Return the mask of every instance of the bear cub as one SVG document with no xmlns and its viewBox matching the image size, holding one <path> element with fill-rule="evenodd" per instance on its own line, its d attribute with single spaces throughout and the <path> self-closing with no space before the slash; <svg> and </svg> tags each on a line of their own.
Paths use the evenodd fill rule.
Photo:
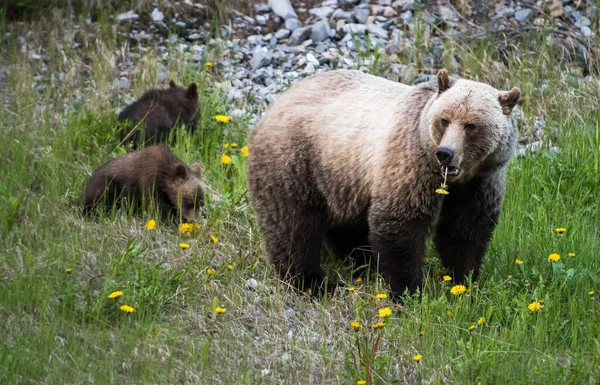
<svg viewBox="0 0 600 385">
<path fill-rule="evenodd" d="M 415 292 L 422 284 L 422 263 L 427 235 L 431 234 L 444 266 L 452 272 L 455 282 L 464 281 L 470 274 L 477 280 L 482 262 L 499 217 L 504 196 L 507 166 L 515 150 L 517 131 L 510 114 L 520 97 L 520 90 L 501 91 L 483 83 L 461 79 L 450 79 L 446 70 L 440 70 L 436 81 L 410 86 L 355 71 L 333 71 L 308 77 L 280 96 L 268 110 L 251 135 L 249 143 L 250 156 L 247 167 L 248 187 L 269 258 L 282 278 L 290 280 L 298 287 L 322 289 L 321 251 L 324 244 L 342 258 L 353 257 L 357 251 L 369 250 L 371 263 L 389 284 L 394 296 Z M 445 180 L 449 195 L 440 195 L 440 186 Z"/>
<path fill-rule="evenodd" d="M 186 223 L 192 223 L 202 214 L 204 203 L 204 187 L 200 177 L 200 167 L 198 163 L 194 163 L 191 167 L 174 155 L 169 149 L 162 145 L 153 146 L 115 158 L 97 168 L 93 173 L 85 189 L 85 200 L 84 213 L 89 214 L 103 203 L 105 209 L 111 209 L 114 204 L 121 204 L 124 200 L 138 209 L 147 204 L 152 198 L 157 205 L 162 220 L 180 220 Z"/>
<path fill-rule="evenodd" d="M 187 88 L 179 87 L 171 80 L 169 89 L 153 89 L 146 92 L 136 101 L 125 108 L 118 116 L 117 121 L 128 121 L 134 123 L 130 128 L 121 130 L 120 138 L 122 143 L 131 142 L 135 150 L 140 143 L 142 138 L 144 144 L 156 144 L 166 141 L 172 129 L 184 124 L 188 127 L 194 127 L 197 123 L 200 107 L 196 83 L 191 83 Z M 139 136 L 143 132 L 143 138 Z"/>
</svg>

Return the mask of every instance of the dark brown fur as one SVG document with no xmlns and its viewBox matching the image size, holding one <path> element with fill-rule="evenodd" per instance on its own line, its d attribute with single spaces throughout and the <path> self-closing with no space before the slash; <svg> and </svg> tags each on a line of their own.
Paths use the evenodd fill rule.
<svg viewBox="0 0 600 385">
<path fill-rule="evenodd" d="M 131 121 L 135 125 L 121 131 L 121 142 L 132 142 L 134 150 L 140 142 L 140 133 L 145 131 L 144 144 L 154 144 L 164 142 L 168 137 L 172 129 L 180 125 L 185 124 L 187 128 L 196 126 L 199 108 L 200 108 L 196 83 L 191 83 L 187 88 L 179 87 L 171 80 L 169 89 L 153 89 L 144 93 L 141 98 L 128 106 L 119 114 L 118 121 Z"/>
<path fill-rule="evenodd" d="M 480 83 L 460 83 L 447 79 L 447 72 L 441 72 L 437 81 L 413 87 L 391 85 L 384 80 L 350 71 L 338 71 L 311 77 L 299 83 L 276 101 L 251 135 L 249 146 L 250 156 L 247 169 L 249 190 L 270 259 L 283 279 L 290 279 L 298 287 L 319 286 L 324 278 L 319 262 L 323 241 L 337 254 L 343 256 L 364 248 L 373 250 L 372 264 L 390 284 L 393 293 L 415 292 L 422 284 L 421 267 L 426 237 L 433 229 L 435 242 L 445 266 L 452 270 L 456 281 L 462 281 L 471 273 L 477 278 L 480 266 L 500 213 L 504 192 L 504 175 L 516 141 L 516 132 L 508 115 L 520 95 L 518 88 L 504 94 Z M 434 193 L 443 180 L 435 151 L 445 137 L 448 146 L 455 146 L 465 170 L 456 180 L 450 180 L 450 195 L 443 197 Z M 442 115 L 451 121 L 450 127 L 440 134 L 436 118 Z M 478 123 L 478 130 L 466 133 L 462 124 Z M 423 114 L 432 110 L 438 111 L 424 123 Z M 470 98 L 469 86 L 478 96 L 464 101 L 463 96 Z"/>
<path fill-rule="evenodd" d="M 109 161 L 96 169 L 93 173 L 85 189 L 85 203 L 84 210 L 87 215 L 102 204 L 107 209 L 126 200 L 137 208 L 141 208 L 153 200 L 157 205 L 163 221 L 170 218 L 189 223 L 194 221 L 202 210 L 204 203 L 204 190 L 200 178 L 199 165 L 196 163 L 191 167 L 179 159 L 166 147 L 158 145 L 124 155 Z"/>
</svg>

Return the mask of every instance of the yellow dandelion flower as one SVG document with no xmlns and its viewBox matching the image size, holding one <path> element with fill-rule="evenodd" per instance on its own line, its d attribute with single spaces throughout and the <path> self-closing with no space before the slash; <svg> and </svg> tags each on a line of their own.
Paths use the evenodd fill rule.
<svg viewBox="0 0 600 385">
<path fill-rule="evenodd" d="M 477 322 L 478 325 L 484 324 L 482 323 L 485 321 L 484 317 L 480 317 Z"/>
<path fill-rule="evenodd" d="M 454 295 L 459 295 L 464 293 L 468 290 L 467 289 L 464 285 L 456 285 L 451 288 L 451 293 Z"/>
<path fill-rule="evenodd" d="M 475 384 L 477 385 L 481 385 L 483 384 L 479 381 Z"/>
<path fill-rule="evenodd" d="M 555 229 L 556 233 L 557 233 L 561 235 L 565 233 L 568 230 L 565 228 L 557 228 Z"/>
<path fill-rule="evenodd" d="M 383 293 L 380 293 L 376 295 L 376 298 L 379 299 L 386 299 L 387 297 L 387 295 Z"/>
<path fill-rule="evenodd" d="M 207 68 L 208 67 L 212 67 L 213 65 L 213 63 L 209 61 L 207 62 L 206 63 Z"/>
<path fill-rule="evenodd" d="M 594 296 L 595 292 L 592 290 L 593 291 L 589 291 L 588 294 L 590 296 Z"/>
<path fill-rule="evenodd" d="M 187 249 L 191 246 L 188 244 L 184 243 L 180 243 L 179 246 L 183 249 Z"/>
<path fill-rule="evenodd" d="M 216 121 L 223 123 L 228 123 L 231 119 L 231 117 L 230 116 L 222 115 L 218 115 L 216 116 L 215 117 Z"/>
<path fill-rule="evenodd" d="M 71 274 L 72 272 L 72 268 L 66 268 L 65 270 L 66 274 Z"/>
<path fill-rule="evenodd" d="M 180 233 L 185 236 L 190 236 L 195 233 L 196 233 L 200 230 L 200 226 L 196 224 L 188 223 L 182 223 L 179 228 Z"/>
<path fill-rule="evenodd" d="M 553 262 L 557 262 L 560 261 L 560 255 L 555 253 L 548 255 L 548 259 Z"/>
<path fill-rule="evenodd" d="M 377 323 L 371 326 L 375 330 L 382 328 L 386 326 L 386 323 L 384 322 L 381 322 Z"/>
<path fill-rule="evenodd" d="M 429 258 L 426 256 L 425 255 L 422 259 L 422 263 L 426 264 L 429 263 Z"/>
<path fill-rule="evenodd" d="M 520 265 L 524 264 L 523 263 L 523 261 L 519 259 L 516 259 L 515 262 L 515 264 Z"/>
<path fill-rule="evenodd" d="M 570 257 L 575 257 L 576 255 L 577 254 L 573 252 L 569 252 L 568 255 Z"/>
<path fill-rule="evenodd" d="M 215 274 L 215 270 L 213 270 L 213 269 L 209 267 L 206 271 L 208 275 L 213 275 Z"/>
<path fill-rule="evenodd" d="M 528 305 L 528 309 L 532 312 L 537 312 L 541 310 L 541 303 L 538 301 L 534 302 L 533 302 Z"/>
<path fill-rule="evenodd" d="M 152 230 L 154 229 L 156 225 L 156 222 L 153 218 L 146 223 L 145 228 L 148 230 Z"/>
<path fill-rule="evenodd" d="M 413 360 L 416 362 L 417 362 L 421 361 L 423 357 L 422 356 L 421 354 L 416 354 L 418 355 L 413 356 Z"/>
<path fill-rule="evenodd" d="M 226 312 L 226 309 L 225 308 L 217 307 L 216 306 L 215 311 L 216 313 L 221 314 Z"/>
<path fill-rule="evenodd" d="M 240 152 L 244 157 L 248 157 L 249 155 L 249 151 L 247 146 L 243 146 L 240 150 Z"/>
<path fill-rule="evenodd" d="M 217 237 L 213 235 L 210 236 L 212 242 L 215 243 L 217 243 L 219 241 Z"/>
<path fill-rule="evenodd" d="M 230 156 L 226 155 L 222 155 L 221 159 L 221 163 L 227 165 L 232 163 L 232 158 Z"/>
<path fill-rule="evenodd" d="M 388 307 L 380 309 L 379 310 L 378 312 L 380 317 L 385 318 L 390 316 L 391 314 L 391 309 Z"/>
<path fill-rule="evenodd" d="M 423 330 L 420 330 L 419 332 L 419 336 L 424 336 L 424 334 L 425 334 Z"/>
<path fill-rule="evenodd" d="M 507 278 L 509 280 L 513 278 L 513 276 L 512 275 L 508 275 Z"/>
<path fill-rule="evenodd" d="M 355 281 L 356 284 L 361 284 L 363 281 L 362 277 L 358 277 Z"/>
<path fill-rule="evenodd" d="M 231 143 L 231 148 L 237 148 L 238 144 L 237 146 L 237 143 L 233 142 L 235 143 Z"/>
<path fill-rule="evenodd" d="M 348 291 L 353 292 L 355 291 L 355 287 L 352 287 L 348 288 Z"/>
<path fill-rule="evenodd" d="M 451 276 L 447 275 L 445 275 L 444 277 L 443 275 L 443 280 L 447 282 L 447 281 L 451 281 L 452 280 Z"/>
<path fill-rule="evenodd" d="M 356 331 L 357 331 L 361 328 L 361 324 L 357 321 L 355 321 L 351 323 L 351 327 Z"/>
<path fill-rule="evenodd" d="M 109 299 L 115 299 L 119 297 L 123 296 L 123 292 L 121 291 L 115 291 L 111 293 L 108 296 Z"/>
<path fill-rule="evenodd" d="M 435 190 L 435 194 L 436 193 L 440 195 L 448 195 L 449 193 L 449 191 L 444 188 L 439 188 Z"/>
<path fill-rule="evenodd" d="M 467 329 L 469 330 L 467 331 L 471 331 L 475 330 L 476 327 L 474 325 L 470 325 Z"/>
<path fill-rule="evenodd" d="M 233 269 L 233 265 L 229 264 L 228 263 L 227 268 L 228 270 L 232 270 Z"/>
<path fill-rule="evenodd" d="M 223 145 L 224 150 L 225 149 L 229 148 L 229 144 L 227 143 Z"/>
<path fill-rule="evenodd" d="M 453 313 L 451 311 L 447 311 L 447 313 L 446 313 L 449 318 L 453 317 Z"/>
<path fill-rule="evenodd" d="M 122 289 L 125 289 L 126 288 L 126 284 L 122 284 Z"/>
<path fill-rule="evenodd" d="M 356 383 L 356 385 L 366 385 L 367 383 L 367 381 L 365 380 L 358 380 Z"/>
<path fill-rule="evenodd" d="M 132 306 L 126 305 L 122 305 L 119 309 L 125 312 L 131 313 L 135 312 L 135 310 Z"/>
</svg>

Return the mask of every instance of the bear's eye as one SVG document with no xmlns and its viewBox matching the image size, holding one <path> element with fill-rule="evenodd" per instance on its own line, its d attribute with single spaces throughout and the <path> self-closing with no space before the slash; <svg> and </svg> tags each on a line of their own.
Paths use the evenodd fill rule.
<svg viewBox="0 0 600 385">
<path fill-rule="evenodd" d="M 469 123 L 470 124 L 465 124 L 464 129 L 468 132 L 472 131 L 476 128 L 475 124 Z"/>
<path fill-rule="evenodd" d="M 448 127 L 449 125 L 449 121 L 446 119 L 442 119 L 441 121 L 441 125 L 444 129 Z"/>
</svg>

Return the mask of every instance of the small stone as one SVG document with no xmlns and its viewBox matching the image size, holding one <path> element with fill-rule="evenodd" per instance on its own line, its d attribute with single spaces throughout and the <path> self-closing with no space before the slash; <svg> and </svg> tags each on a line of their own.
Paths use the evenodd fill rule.
<svg viewBox="0 0 600 385">
<path fill-rule="evenodd" d="M 375 24 L 370 24 L 369 26 L 368 24 L 368 29 L 369 33 L 383 39 L 387 39 L 388 35 L 388 32 L 379 26 Z"/>
<path fill-rule="evenodd" d="M 298 17 L 293 8 L 289 0 L 269 0 L 269 6 L 272 11 L 277 15 L 285 20 L 293 18 L 298 18 Z M 292 28 L 287 28 L 290 29 Z"/>
<path fill-rule="evenodd" d="M 199 62 L 202 61 L 203 57 L 204 56 L 200 53 L 197 53 L 193 55 L 193 59 L 195 62 Z"/>
<path fill-rule="evenodd" d="M 267 13 L 271 10 L 270 9 L 269 5 L 262 3 L 255 3 L 253 6 L 256 12 L 259 13 Z"/>
<path fill-rule="evenodd" d="M 285 319 L 289 319 L 290 318 L 295 317 L 295 311 L 291 308 L 287 308 L 281 312 L 281 314 Z"/>
<path fill-rule="evenodd" d="M 331 18 L 335 20 L 339 20 L 342 19 L 348 21 L 353 21 L 354 16 L 352 12 L 348 12 L 344 11 L 343 10 L 338 8 L 332 15 Z"/>
<path fill-rule="evenodd" d="M 321 6 L 331 7 L 335 8 L 338 7 L 338 0 L 326 0 L 322 2 Z"/>
<path fill-rule="evenodd" d="M 258 289 L 259 285 L 258 281 L 256 279 L 252 278 L 251 278 L 246 281 L 246 287 L 249 289 L 254 289 L 254 290 Z"/>
<path fill-rule="evenodd" d="M 197 40 L 201 39 L 202 35 L 199 34 L 199 33 L 195 33 L 190 35 L 186 38 L 189 40 Z"/>
<path fill-rule="evenodd" d="M 581 30 L 583 35 L 586 37 L 590 37 L 594 35 L 591 29 L 587 26 L 581 26 Z"/>
<path fill-rule="evenodd" d="M 373 24 L 375 20 L 375 16 L 369 16 L 364 24 L 368 26 L 368 25 Z"/>
<path fill-rule="evenodd" d="M 359 23 L 364 24 L 367 20 L 370 14 L 370 12 L 368 8 L 357 8 L 354 10 L 354 14 L 356 19 Z"/>
<path fill-rule="evenodd" d="M 154 8 L 154 9 L 151 14 L 152 19 L 156 22 L 165 20 L 164 19 L 164 13 L 158 10 L 158 8 Z"/>
<path fill-rule="evenodd" d="M 317 17 L 317 18 L 324 19 L 328 18 L 330 16 L 334 13 L 334 9 L 330 7 L 321 7 L 319 8 L 314 8 L 310 10 L 309 11 L 310 14 Z"/>
<path fill-rule="evenodd" d="M 512 17 L 515 13 L 515 9 L 512 7 L 504 7 L 500 9 L 496 12 L 497 17 L 501 17 L 505 18 Z"/>
<path fill-rule="evenodd" d="M 129 88 L 129 83 L 130 85 L 129 79 L 126 77 L 123 77 L 119 78 L 119 86 L 121 89 L 125 89 Z"/>
<path fill-rule="evenodd" d="M 514 16 L 515 20 L 522 22 L 526 20 L 532 13 L 532 10 L 528 8 L 523 8 L 525 9 L 520 9 L 515 12 Z"/>
<path fill-rule="evenodd" d="M 127 11 L 129 12 L 122 13 L 117 16 L 117 20 L 120 22 L 128 20 L 135 20 L 139 18 L 139 15 L 137 14 L 133 11 Z"/>
<path fill-rule="evenodd" d="M 179 27 L 184 28 L 186 27 L 186 23 L 182 21 L 179 21 L 174 24 Z"/>
<path fill-rule="evenodd" d="M 388 18 L 397 16 L 399 14 L 390 6 L 388 6 L 384 8 L 383 16 Z"/>
<path fill-rule="evenodd" d="M 580 16 L 582 17 L 577 21 L 576 25 L 584 27 L 585 25 L 586 27 L 591 25 L 591 23 L 590 19 L 584 16 Z"/>
<path fill-rule="evenodd" d="M 409 10 L 402 13 L 401 18 L 403 20 L 404 24 L 408 25 L 412 23 L 413 18 L 413 14 L 412 11 Z"/>
<path fill-rule="evenodd" d="M 382 6 L 390 6 L 391 4 L 391 0 L 378 0 L 378 4 Z"/>
<path fill-rule="evenodd" d="M 255 18 L 257 23 L 260 25 L 265 25 L 267 23 L 268 19 L 268 15 L 257 15 Z"/>
<path fill-rule="evenodd" d="M 309 74 L 309 75 L 314 73 L 316 72 L 316 68 L 314 64 L 310 63 L 308 63 L 305 68 L 304 71 L 304 73 Z"/>
<path fill-rule="evenodd" d="M 319 65 L 319 61 L 316 58 L 312 53 L 308 53 L 306 56 L 306 61 L 309 63 L 311 63 L 317 66 Z"/>
<path fill-rule="evenodd" d="M 342 19 L 341 19 L 337 21 L 336 26 L 336 31 L 343 31 L 346 23 L 346 21 Z"/>
<path fill-rule="evenodd" d="M 305 27 L 299 28 L 293 31 L 289 40 L 289 45 L 294 46 L 302 44 L 306 39 L 308 39 L 311 33 L 312 29 L 312 27 L 308 26 L 309 27 Z"/>
<path fill-rule="evenodd" d="M 285 28 L 291 31 L 293 31 L 301 27 L 302 27 L 302 23 L 296 18 L 285 19 Z"/>
<path fill-rule="evenodd" d="M 270 64 L 271 60 L 271 56 L 266 48 L 258 48 L 253 52 L 253 56 L 251 60 L 251 65 L 254 71 L 255 70 L 264 67 L 268 66 Z"/>
<path fill-rule="evenodd" d="M 284 39 L 289 37 L 291 33 L 291 31 L 287 29 L 282 29 L 284 28 L 280 29 L 276 32 L 275 33 L 275 38 L 280 39 Z"/>
<path fill-rule="evenodd" d="M 361 1 L 359 0 L 340 0 L 342 4 L 356 5 L 357 4 Z"/>
<path fill-rule="evenodd" d="M 318 22 L 312 26 L 311 39 L 313 42 L 317 43 L 325 40 L 329 38 L 329 33 L 330 29 L 328 20 L 324 20 L 319 22 Z"/>
<path fill-rule="evenodd" d="M 365 34 L 367 30 L 367 26 L 360 24 L 347 24 L 342 28 L 344 28 L 344 32 L 349 33 L 355 34 L 356 35 L 363 35 Z"/>
</svg>

